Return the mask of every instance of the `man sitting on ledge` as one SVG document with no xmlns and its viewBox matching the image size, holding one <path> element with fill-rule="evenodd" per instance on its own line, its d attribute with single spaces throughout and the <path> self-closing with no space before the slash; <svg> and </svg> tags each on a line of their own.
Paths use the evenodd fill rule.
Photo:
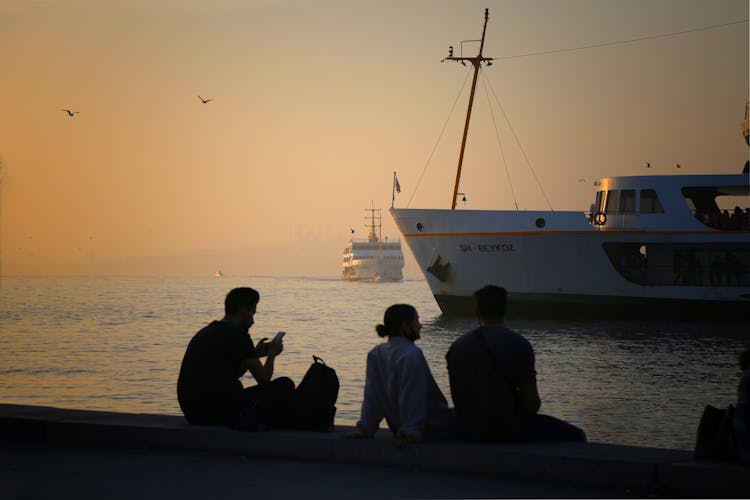
<svg viewBox="0 0 750 500">
<path fill-rule="evenodd" d="M 255 347 L 248 330 L 254 323 L 254 315 L 260 298 L 258 292 L 250 287 L 232 289 L 225 298 L 225 316 L 219 321 L 214 321 L 198 332 L 189 343 L 182 362 L 177 387 L 179 404 L 188 422 L 192 424 L 214 424 L 235 426 L 248 429 L 261 429 L 281 421 L 294 396 L 294 381 L 285 377 L 272 380 L 275 358 L 284 350 L 280 336 L 270 342 L 262 338 Z M 249 370 L 258 384 L 245 389 L 239 379 Z M 266 356 L 263 364 L 258 358 Z"/>
<path fill-rule="evenodd" d="M 534 351 L 529 341 L 519 334 L 504 327 L 503 322 L 506 310 L 507 296 L 504 288 L 488 285 L 473 294 L 480 327 L 462 336 L 453 343 L 446 355 L 451 393 L 455 408 L 457 428 L 460 437 L 473 441 L 495 441 L 506 442 L 529 441 L 586 441 L 585 433 L 580 429 L 559 419 L 538 413 L 541 404 L 537 389 Z"/>
</svg>

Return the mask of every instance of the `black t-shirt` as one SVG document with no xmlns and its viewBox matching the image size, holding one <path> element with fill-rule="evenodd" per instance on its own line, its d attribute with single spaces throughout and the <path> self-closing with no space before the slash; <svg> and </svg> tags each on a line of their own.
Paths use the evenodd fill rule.
<svg viewBox="0 0 750 500">
<path fill-rule="evenodd" d="M 192 423 L 232 423 L 239 416 L 241 395 L 243 387 L 239 379 L 242 359 L 257 357 L 254 345 L 248 333 L 240 327 L 221 321 L 214 321 L 198 332 L 189 343 L 182 362 L 177 387 L 178 399 L 185 417 Z"/>
<path fill-rule="evenodd" d="M 517 440 L 520 432 L 520 408 L 516 400 L 519 383 L 536 383 L 534 350 L 528 340 L 516 332 L 500 327 L 481 327 L 462 336 L 453 343 L 446 355 L 452 397 L 455 408 L 458 432 L 466 439 L 482 441 L 508 441 Z"/>
</svg>

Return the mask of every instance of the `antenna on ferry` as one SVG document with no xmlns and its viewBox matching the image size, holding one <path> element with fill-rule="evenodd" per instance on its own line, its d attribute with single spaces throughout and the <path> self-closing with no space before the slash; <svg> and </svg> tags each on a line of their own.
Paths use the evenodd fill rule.
<svg viewBox="0 0 750 500">
<path fill-rule="evenodd" d="M 382 218 L 380 213 L 381 209 L 374 209 L 374 201 L 371 200 L 371 209 L 365 209 L 366 212 L 370 212 L 370 216 L 365 216 L 365 220 L 370 219 L 370 223 L 365 225 L 369 230 L 368 239 L 370 243 L 379 242 L 380 238 L 380 232 L 382 229 Z M 378 225 L 376 225 L 376 211 L 377 213 Z"/>
<path fill-rule="evenodd" d="M 465 66 L 467 61 L 471 63 L 474 67 L 474 71 L 467 112 L 458 163 L 456 176 L 451 204 L 451 209 L 455 210 L 457 199 L 463 160 L 464 156 L 467 137 L 479 71 L 483 63 L 487 66 L 492 65 L 493 58 L 489 58 L 483 57 L 482 53 L 484 45 L 487 23 L 489 16 L 489 9 L 485 9 L 484 24 L 481 40 L 467 40 L 461 41 L 461 56 L 455 58 L 454 53 L 453 46 L 449 46 L 449 55 L 440 62 L 453 61 L 459 62 Z M 480 41 L 480 45 L 478 55 L 474 57 L 464 57 L 462 51 L 464 42 L 474 42 Z"/>
</svg>

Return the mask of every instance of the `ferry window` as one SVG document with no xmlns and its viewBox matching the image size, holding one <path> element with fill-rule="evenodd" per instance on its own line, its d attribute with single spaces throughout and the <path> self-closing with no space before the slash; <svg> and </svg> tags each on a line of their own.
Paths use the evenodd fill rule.
<svg viewBox="0 0 750 500">
<path fill-rule="evenodd" d="M 618 208 L 619 195 L 619 191 L 611 190 L 607 192 L 606 206 L 605 213 L 615 213 Z"/>
<path fill-rule="evenodd" d="M 644 189 L 640 191 L 640 213 L 663 213 L 664 210 L 656 194 L 655 190 L 651 189 Z"/>
<path fill-rule="evenodd" d="M 621 190 L 620 205 L 619 211 L 625 213 L 631 213 L 635 212 L 635 190 Z"/>
<path fill-rule="evenodd" d="M 603 191 L 597 191 L 596 196 L 596 198 L 592 212 L 597 211 L 602 211 L 603 207 Z"/>
</svg>

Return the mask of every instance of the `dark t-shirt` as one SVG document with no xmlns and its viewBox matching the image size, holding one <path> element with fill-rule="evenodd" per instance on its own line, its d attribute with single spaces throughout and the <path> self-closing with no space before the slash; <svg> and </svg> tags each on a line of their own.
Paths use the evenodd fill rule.
<svg viewBox="0 0 750 500">
<path fill-rule="evenodd" d="M 520 408 L 517 402 L 517 392 L 520 383 L 536 383 L 534 350 L 528 340 L 514 331 L 500 327 L 481 327 L 462 336 L 453 343 L 446 355 L 452 397 L 455 408 L 458 433 L 465 438 L 473 440 L 506 441 L 519 440 L 521 431 Z"/>
<path fill-rule="evenodd" d="M 240 327 L 221 321 L 214 321 L 198 332 L 190 341 L 182 361 L 177 388 L 179 404 L 187 420 L 192 423 L 205 424 L 226 424 L 234 422 L 240 414 L 240 403 L 243 386 L 239 379 L 242 359 L 257 357 L 254 345 L 248 333 Z"/>
</svg>

